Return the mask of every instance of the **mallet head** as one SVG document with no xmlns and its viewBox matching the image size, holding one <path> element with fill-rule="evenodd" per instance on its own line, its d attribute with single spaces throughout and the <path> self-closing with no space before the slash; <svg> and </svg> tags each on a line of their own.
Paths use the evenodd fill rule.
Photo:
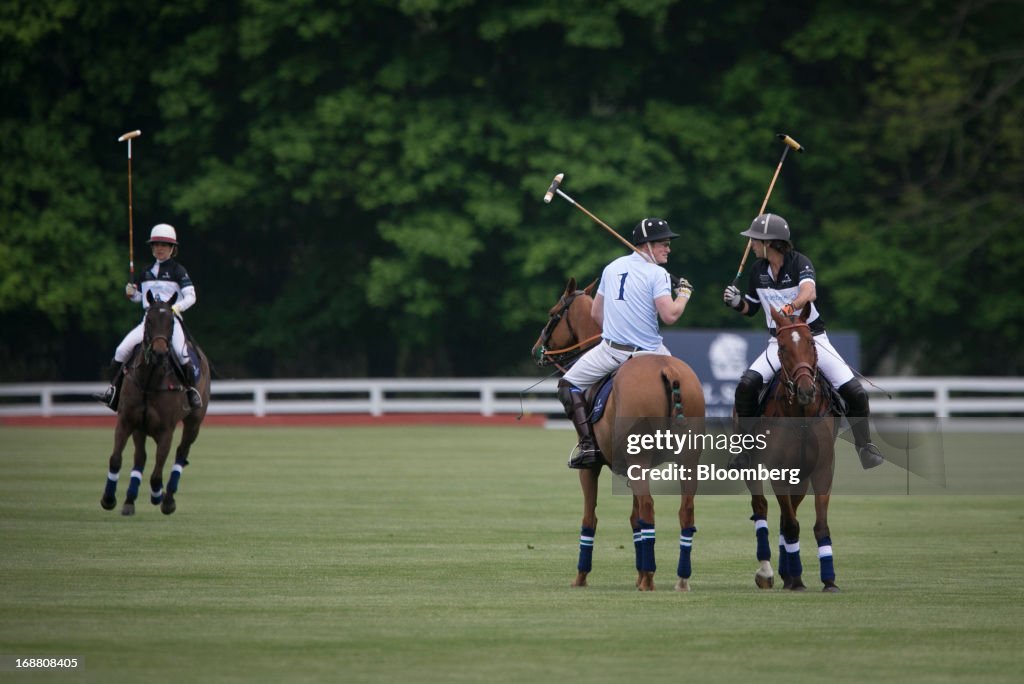
<svg viewBox="0 0 1024 684">
<path fill-rule="evenodd" d="M 777 137 L 783 141 L 787 145 L 795 150 L 799 152 L 804 152 L 804 148 L 799 143 L 789 136 L 785 134 L 781 133 L 776 133 Z"/>
<path fill-rule="evenodd" d="M 123 142 L 128 141 L 141 135 L 141 130 L 136 130 L 134 131 L 128 132 L 122 135 L 118 138 L 118 142 Z"/>
<path fill-rule="evenodd" d="M 564 173 L 559 173 L 553 179 L 544 197 L 544 202 L 549 203 L 558 189 L 562 180 L 564 177 Z"/>
</svg>

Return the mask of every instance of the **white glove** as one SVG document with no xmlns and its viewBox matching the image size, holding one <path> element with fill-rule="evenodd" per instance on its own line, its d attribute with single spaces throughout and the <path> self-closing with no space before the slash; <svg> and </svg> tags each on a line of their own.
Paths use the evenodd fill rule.
<svg viewBox="0 0 1024 684">
<path fill-rule="evenodd" d="M 693 286 L 684 278 L 681 277 L 677 279 L 675 293 L 676 297 L 680 297 L 685 299 L 689 299 L 693 290 Z"/>
<path fill-rule="evenodd" d="M 136 286 L 132 283 L 128 283 L 125 287 L 125 296 L 130 298 L 134 297 L 137 292 Z"/>
<path fill-rule="evenodd" d="M 734 285 L 730 285 L 723 291 L 723 300 L 726 305 L 737 310 L 742 310 L 742 297 L 738 288 Z"/>
</svg>

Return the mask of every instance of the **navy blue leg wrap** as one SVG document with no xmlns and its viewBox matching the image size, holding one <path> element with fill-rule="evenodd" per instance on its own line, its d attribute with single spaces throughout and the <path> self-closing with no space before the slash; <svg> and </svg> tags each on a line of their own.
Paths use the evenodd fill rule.
<svg viewBox="0 0 1024 684">
<path fill-rule="evenodd" d="M 641 542 L 640 540 L 641 553 L 640 566 L 639 570 L 643 572 L 655 572 L 656 568 L 655 557 L 655 529 L 653 524 L 642 520 L 637 520 L 640 527 Z"/>
<path fill-rule="evenodd" d="M 109 475 L 105 485 L 104 494 L 104 498 L 109 499 L 113 498 L 116 493 L 117 484 L 117 480 L 110 479 Z"/>
<path fill-rule="evenodd" d="M 772 556 L 769 538 L 769 530 L 766 524 L 758 527 L 755 519 L 756 552 L 758 561 L 770 561 Z M 764 520 L 764 518 L 759 519 Z"/>
<path fill-rule="evenodd" d="M 835 575 L 832 551 L 831 546 L 832 543 L 830 537 L 826 536 L 818 541 L 818 545 L 820 572 L 820 577 L 823 582 L 835 580 Z"/>
<path fill-rule="evenodd" d="M 134 502 L 138 495 L 138 493 L 141 483 L 141 473 L 133 472 L 130 478 L 130 483 L 127 492 L 127 497 L 128 501 Z"/>
<path fill-rule="evenodd" d="M 779 574 L 785 577 L 794 574 L 790 571 L 789 564 L 789 556 L 786 551 L 781 535 L 780 534 L 779 551 Z"/>
<path fill-rule="evenodd" d="M 579 546 L 579 556 L 577 568 L 579 572 L 590 573 L 592 565 L 593 543 L 595 534 L 595 529 L 581 526 Z"/>
<path fill-rule="evenodd" d="M 800 556 L 799 549 L 795 551 L 786 551 L 787 560 L 787 564 L 789 572 L 788 574 L 793 577 L 800 577 L 802 574 L 802 564 Z M 798 544 L 798 538 L 793 539 L 787 538 L 786 543 L 791 545 L 794 544 Z"/>
<path fill-rule="evenodd" d="M 684 579 L 689 579 L 692 573 L 691 557 L 693 538 L 697 529 L 696 527 L 681 528 L 680 541 L 680 552 L 677 570 L 677 576 Z"/>
</svg>

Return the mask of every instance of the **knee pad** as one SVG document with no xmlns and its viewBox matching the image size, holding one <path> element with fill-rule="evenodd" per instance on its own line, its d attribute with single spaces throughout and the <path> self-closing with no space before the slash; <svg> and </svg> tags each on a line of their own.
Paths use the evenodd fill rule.
<svg viewBox="0 0 1024 684">
<path fill-rule="evenodd" d="M 854 378 L 841 386 L 838 390 L 839 394 L 847 404 L 848 410 L 847 414 L 851 416 L 860 417 L 866 417 L 869 412 L 869 403 L 867 393 L 858 379 Z"/>
<path fill-rule="evenodd" d="M 572 394 L 573 390 L 580 391 L 579 389 L 564 379 L 559 379 L 557 387 L 557 397 L 568 413 L 571 409 L 572 405 Z"/>
<path fill-rule="evenodd" d="M 748 369 L 741 377 L 736 387 L 735 394 L 735 404 L 738 416 L 745 417 L 752 417 L 756 413 L 759 394 L 763 386 L 764 381 L 760 373 L 756 371 Z"/>
</svg>

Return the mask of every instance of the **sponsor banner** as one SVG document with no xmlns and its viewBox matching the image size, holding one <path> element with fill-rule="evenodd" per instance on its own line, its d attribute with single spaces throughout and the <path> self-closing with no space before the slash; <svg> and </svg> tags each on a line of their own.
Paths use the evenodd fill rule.
<svg viewBox="0 0 1024 684">
<path fill-rule="evenodd" d="M 742 374 L 760 353 L 766 349 L 769 338 L 767 331 L 749 332 L 730 330 L 693 330 L 681 331 L 669 330 L 663 332 L 664 343 L 671 353 L 691 366 L 701 381 L 704 393 L 708 416 L 731 416 L 736 384 Z M 859 368 L 859 336 L 855 333 L 848 333 L 828 331 L 829 340 L 842 357 L 855 368 Z"/>
</svg>

